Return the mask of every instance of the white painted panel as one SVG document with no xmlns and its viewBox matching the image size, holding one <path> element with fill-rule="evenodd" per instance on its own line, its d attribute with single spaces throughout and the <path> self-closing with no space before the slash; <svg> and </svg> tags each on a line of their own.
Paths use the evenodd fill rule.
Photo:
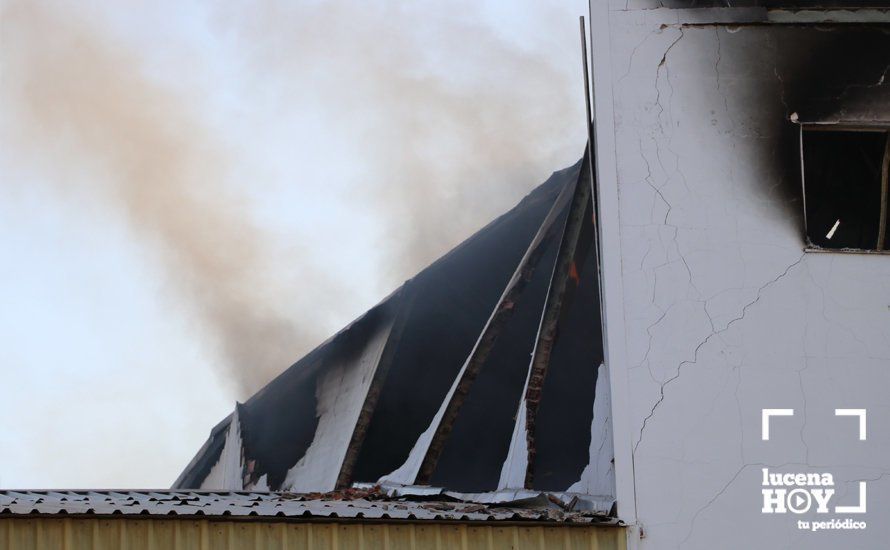
<svg viewBox="0 0 890 550">
<path fill-rule="evenodd" d="M 590 457 L 588 466 L 583 470 L 580 480 L 571 486 L 567 491 L 578 493 L 601 496 L 605 499 L 614 498 L 615 480 L 612 425 L 611 420 L 612 409 L 609 373 L 605 365 L 600 365 L 598 372 L 591 427 Z"/>
<path fill-rule="evenodd" d="M 338 475 L 363 404 L 392 327 L 392 319 L 379 324 L 362 349 L 350 357 L 341 358 L 336 362 L 326 366 L 323 373 L 319 376 L 316 390 L 318 423 L 312 443 L 298 463 L 288 471 L 282 489 L 299 492 L 330 491 L 334 489 Z"/>
<path fill-rule="evenodd" d="M 523 398 L 520 402 L 516 416 L 516 420 L 507 456 L 502 468 L 498 486 L 498 490 L 521 489 L 525 487 L 525 477 L 528 466 L 528 451 L 526 422 L 527 414 L 524 388 Z"/>
<path fill-rule="evenodd" d="M 211 469 L 207 476 L 202 482 L 200 488 L 202 490 L 220 490 L 239 491 L 243 489 L 242 470 L 243 453 L 239 414 L 236 406 L 231 422 L 227 431 L 224 446 L 218 461 Z"/>
</svg>

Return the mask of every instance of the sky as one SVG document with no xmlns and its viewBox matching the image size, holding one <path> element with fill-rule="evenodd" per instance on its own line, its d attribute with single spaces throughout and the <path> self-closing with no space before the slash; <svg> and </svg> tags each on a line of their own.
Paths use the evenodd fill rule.
<svg viewBox="0 0 890 550">
<path fill-rule="evenodd" d="M 0 488 L 169 488 L 220 419 L 302 355 L 383 298 L 406 279 L 511 206 L 554 171 L 574 163 L 582 154 L 584 135 L 578 16 L 587 12 L 585 1 L 365 2 L 329 1 L 119 2 L 0 1 L 0 417 Z"/>
</svg>

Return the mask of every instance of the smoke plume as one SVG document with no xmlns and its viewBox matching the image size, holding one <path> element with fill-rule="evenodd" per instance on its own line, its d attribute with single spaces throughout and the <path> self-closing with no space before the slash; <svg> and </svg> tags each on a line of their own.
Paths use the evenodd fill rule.
<svg viewBox="0 0 890 550">
<path fill-rule="evenodd" d="M 318 2 L 284 2 L 272 0 L 220 10 L 219 24 L 227 31 L 234 30 L 248 59 L 245 65 L 255 67 L 269 85 L 291 90 L 311 86 L 331 120 L 344 122 L 343 133 L 363 144 L 354 162 L 361 164 L 366 178 L 356 182 L 360 199 L 371 204 L 388 230 L 383 246 L 388 266 L 380 271 L 388 285 L 398 284 L 512 205 L 554 170 L 575 162 L 582 152 L 584 140 L 583 105 L 576 12 L 555 6 L 535 23 L 551 41 L 549 57 L 531 47 L 525 48 L 496 34 L 491 25 L 484 25 L 479 2 L 352 2 L 341 0 Z"/>
<path fill-rule="evenodd" d="M 227 376 L 231 376 L 243 398 L 323 338 L 308 318 L 289 317 L 276 309 L 276 290 L 284 282 L 263 271 L 269 258 L 266 242 L 246 211 L 243 200 L 227 186 L 227 151 L 195 115 L 192 107 L 144 76 L 138 59 L 115 49 L 101 30 L 70 15 L 54 15 L 33 5 L 20 4 L 7 7 L 3 14 L 3 103 L 9 111 L 8 141 L 39 152 L 44 163 L 58 167 L 51 177 L 59 192 L 99 194 L 121 209 L 137 232 L 160 248 L 172 282 L 224 356 Z M 68 177 L 66 173 L 89 170 L 88 178 Z"/>
<path fill-rule="evenodd" d="M 355 208 L 372 209 L 385 228 L 379 277 L 381 287 L 393 287 L 508 207 L 553 170 L 580 157 L 584 134 L 575 19 L 570 13 L 551 31 L 567 53 L 558 65 L 499 36 L 478 21 L 473 5 L 338 1 L 233 3 L 209 8 L 212 28 L 239 58 L 231 62 L 258 95 L 278 102 L 280 110 L 300 100 L 313 105 L 360 153 L 348 160 L 360 166 L 361 179 L 353 180 Z M 195 314 L 226 360 L 226 371 L 244 398 L 326 337 L 315 320 L 318 310 L 344 289 L 306 261 L 297 280 L 287 280 L 272 260 L 267 237 L 254 223 L 232 180 L 230 152 L 201 118 L 198 107 L 146 75 L 135 52 L 126 52 L 100 26 L 62 11 L 23 3 L 6 6 L 2 15 L 2 95 L 6 136 L 15 134 L 15 143 L 41 155 L 44 163 L 60 168 L 53 181 L 60 193 L 90 193 L 119 208 L 137 232 L 160 249 L 176 293 Z M 285 313 L 279 304 L 290 285 L 304 290 Z M 68 170 L 87 170 L 94 178 L 66 178 Z"/>
</svg>

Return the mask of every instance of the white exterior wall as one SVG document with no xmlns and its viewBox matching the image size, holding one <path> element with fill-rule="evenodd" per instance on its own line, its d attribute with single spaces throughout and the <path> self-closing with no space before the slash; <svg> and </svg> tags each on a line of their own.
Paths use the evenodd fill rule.
<svg viewBox="0 0 890 550">
<path fill-rule="evenodd" d="M 640 548 L 880 548 L 890 539 L 890 398 L 890 256 L 804 252 L 801 221 L 789 212 L 803 209 L 800 203 L 785 204 L 776 157 L 776 119 L 785 117 L 782 89 L 772 62 L 783 53 L 783 26 L 679 26 L 678 20 L 704 22 L 748 17 L 751 10 L 624 10 L 625 2 L 592 3 L 598 171 L 600 178 L 607 358 L 612 378 L 619 516 L 640 527 L 630 542 Z M 867 514 L 762 514 L 761 467 L 775 472 L 831 472 L 837 492 L 830 505 L 857 505 L 860 480 L 867 480 Z M 798 529 L 797 520 L 851 519 L 868 522 L 865 531 L 838 530 L 814 533 Z M 762 408 L 794 408 L 795 416 L 772 420 L 770 441 L 761 440 Z M 856 418 L 835 417 L 835 408 L 868 409 L 867 441 L 859 441 Z"/>
</svg>

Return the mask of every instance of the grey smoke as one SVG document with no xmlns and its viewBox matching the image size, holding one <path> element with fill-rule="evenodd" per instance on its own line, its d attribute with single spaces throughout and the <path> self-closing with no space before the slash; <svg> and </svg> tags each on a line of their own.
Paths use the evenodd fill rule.
<svg viewBox="0 0 890 550">
<path fill-rule="evenodd" d="M 573 55 L 557 66 L 499 37 L 475 20 L 472 7 L 402 5 L 394 2 L 359 3 L 327 2 L 230 4 L 214 8 L 213 26 L 244 58 L 232 61 L 259 89 L 274 90 L 282 110 L 295 100 L 311 101 L 364 152 L 352 160 L 362 168 L 353 199 L 374 211 L 387 230 L 381 245 L 386 261 L 377 275 L 382 288 L 395 286 L 520 198 L 552 170 L 578 157 L 582 141 L 580 85 L 575 85 L 577 59 Z M 58 168 L 53 182 L 58 193 L 89 193 L 120 209 L 145 242 L 159 248 L 176 292 L 171 299 L 184 301 L 225 358 L 225 369 L 244 398 L 327 336 L 315 311 L 336 306 L 337 297 L 350 295 L 347 288 L 299 256 L 290 259 L 302 269 L 296 281 L 274 261 L 268 238 L 253 220 L 233 184 L 229 151 L 202 119 L 199 107 L 147 76 L 136 53 L 124 51 L 103 28 L 57 6 L 50 9 L 30 3 L 12 3 L 2 9 L 3 139 L 42 157 L 41 162 Z M 570 16 L 555 33 L 575 33 L 576 20 Z M 66 178 L 68 170 L 86 171 L 94 178 Z M 295 299 L 282 308 L 282 294 Z"/>
<path fill-rule="evenodd" d="M 352 2 L 336 0 L 323 2 L 261 2 L 220 11 L 218 25 L 237 36 L 248 66 L 257 68 L 256 77 L 274 75 L 269 85 L 320 98 L 319 104 L 332 120 L 343 122 L 344 139 L 360 139 L 362 153 L 349 162 L 360 163 L 368 177 L 358 183 L 363 193 L 358 196 L 376 211 L 389 230 L 384 246 L 389 260 L 382 272 L 388 286 L 398 284 L 512 205 L 553 170 L 575 162 L 582 152 L 584 135 L 577 15 L 570 9 L 554 7 L 555 14 L 537 21 L 563 54 L 557 62 L 538 51 L 513 44 L 482 23 L 478 4 L 464 2 L 450 3 Z"/>
<path fill-rule="evenodd" d="M 289 315 L 276 308 L 276 293 L 285 282 L 268 271 L 269 251 L 262 233 L 251 220 L 243 201 L 228 185 L 228 152 L 195 113 L 195 107 L 144 76 L 139 58 L 117 49 L 102 29 L 68 14 L 23 3 L 7 6 L 3 14 L 3 103 L 9 111 L 6 141 L 38 152 L 41 162 L 57 168 L 48 180 L 62 193 L 87 193 L 101 196 L 124 213 L 133 227 L 149 243 L 159 247 L 178 298 L 184 300 L 225 358 L 227 375 L 233 380 L 242 398 L 325 337 L 308 318 Z M 307 269 L 302 280 L 322 284 L 325 279 Z M 87 171 L 89 177 L 68 177 L 67 172 Z"/>
</svg>

